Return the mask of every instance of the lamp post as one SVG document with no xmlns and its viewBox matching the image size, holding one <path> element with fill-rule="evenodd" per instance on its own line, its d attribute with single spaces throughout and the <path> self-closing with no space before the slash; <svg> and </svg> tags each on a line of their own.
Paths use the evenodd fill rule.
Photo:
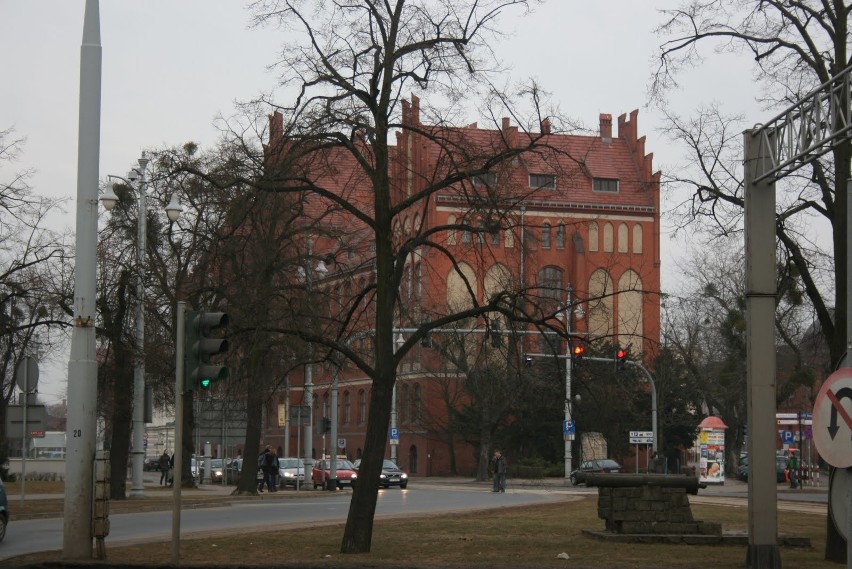
<svg viewBox="0 0 852 569">
<path fill-rule="evenodd" d="M 571 342 L 570 337 L 566 344 L 565 369 L 565 390 L 564 419 L 567 425 L 572 419 L 572 365 Z M 583 317 L 582 309 L 578 306 L 576 310 L 573 310 L 573 289 L 571 284 L 569 283 L 566 290 L 566 302 L 564 314 L 566 330 L 569 337 L 572 332 L 572 322 L 574 314 L 578 319 Z M 564 438 L 564 483 L 568 485 L 572 468 L 572 445 L 574 434 L 565 433 Z"/>
<path fill-rule="evenodd" d="M 397 398 L 397 392 L 398 370 L 397 372 L 397 376 L 393 386 L 392 393 L 390 425 L 391 432 L 398 434 L 398 421 Z M 390 439 L 391 460 L 398 466 L 398 439 Z M 400 332 L 395 337 L 395 347 L 397 351 L 401 348 L 404 343 L 404 338 Z"/>
<path fill-rule="evenodd" d="M 137 280 L 136 284 L 137 294 L 137 307 L 135 325 L 136 357 L 134 363 L 132 462 L 132 477 L 130 497 L 144 496 L 143 472 L 144 456 L 144 393 L 145 389 L 144 326 L 144 281 L 142 276 L 146 262 L 147 187 L 146 170 L 149 160 L 144 151 L 138 161 L 138 168 L 134 168 L 128 175 L 128 179 L 117 176 L 109 176 L 123 181 L 136 194 L 138 207 L 137 218 L 137 241 L 136 258 Z M 107 211 L 111 211 L 116 205 L 118 198 L 113 189 L 108 187 L 99 199 Z M 174 223 L 178 218 L 182 210 L 175 193 L 166 209 L 169 220 Z M 132 183 L 138 179 L 139 183 L 138 188 Z"/>
</svg>

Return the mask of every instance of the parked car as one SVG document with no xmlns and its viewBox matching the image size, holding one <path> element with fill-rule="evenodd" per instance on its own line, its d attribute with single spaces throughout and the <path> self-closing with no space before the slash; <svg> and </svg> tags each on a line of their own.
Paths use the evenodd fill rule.
<svg viewBox="0 0 852 569">
<path fill-rule="evenodd" d="M 627 471 L 617 462 L 611 459 L 599 459 L 595 460 L 583 461 L 578 468 L 570 473 L 569 478 L 572 485 L 586 484 L 586 475 L 590 473 L 623 473 Z"/>
<path fill-rule="evenodd" d="M 346 486 L 351 487 L 357 478 L 357 473 L 355 467 L 350 461 L 343 459 L 336 459 L 335 467 L 336 471 L 337 487 L 342 488 Z M 311 471 L 311 478 L 314 489 L 326 486 L 326 482 L 330 477 L 331 459 L 323 459 L 315 462 Z"/>
<path fill-rule="evenodd" d="M 787 457 L 783 455 L 776 455 L 775 461 L 776 479 L 776 483 L 781 483 L 786 482 L 786 473 L 785 473 L 787 462 Z M 748 481 L 748 475 L 749 461 L 747 456 L 739 459 L 737 474 L 737 478 L 743 481 Z"/>
<path fill-rule="evenodd" d="M 5 489 L 1 479 L 0 481 L 0 542 L 2 542 L 5 536 L 6 530 L 10 516 L 8 509 L 8 503 Z"/>
<path fill-rule="evenodd" d="M 408 475 L 391 460 L 385 459 L 382 464 L 382 471 L 380 477 L 379 485 L 384 488 L 388 488 L 391 486 L 398 486 L 402 489 L 407 488 L 408 480 Z M 357 459 L 353 464 L 356 470 L 360 468 L 361 459 Z"/>
<path fill-rule="evenodd" d="M 279 487 L 303 485 L 305 481 L 305 474 L 306 470 L 303 458 L 289 457 L 279 458 Z"/>
</svg>

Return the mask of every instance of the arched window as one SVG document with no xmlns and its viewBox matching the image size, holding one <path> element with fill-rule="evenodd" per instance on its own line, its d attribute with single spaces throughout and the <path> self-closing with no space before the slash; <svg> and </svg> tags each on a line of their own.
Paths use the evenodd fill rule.
<svg viewBox="0 0 852 569">
<path fill-rule="evenodd" d="M 365 424 L 367 420 L 367 404 L 366 391 L 362 388 L 358 393 L 358 420 L 359 424 Z"/>
<path fill-rule="evenodd" d="M 542 245 L 542 249 L 550 249 L 551 245 L 551 224 L 546 222 L 543 225 L 541 237 Z"/>
<path fill-rule="evenodd" d="M 347 425 L 351 423 L 351 393 L 347 390 L 343 392 L 343 412 L 342 423 Z"/>
<path fill-rule="evenodd" d="M 608 223 L 604 224 L 603 247 L 603 252 L 613 252 L 613 243 L 614 237 L 613 232 L 614 232 L 612 224 Z"/>
<path fill-rule="evenodd" d="M 447 231 L 447 245 L 456 245 L 456 233 L 455 228 L 450 227 Z M 456 221 L 456 216 L 450 215 L 447 220 L 447 225 L 451 226 L 455 225 Z"/>
<path fill-rule="evenodd" d="M 617 299 L 618 307 L 617 330 L 619 344 L 623 347 L 629 347 L 633 354 L 642 354 L 643 325 L 642 284 L 639 274 L 632 270 L 628 270 L 619 278 Z"/>
<path fill-rule="evenodd" d="M 643 230 L 642 225 L 637 223 L 633 227 L 633 239 L 632 250 L 634 254 L 643 254 Z"/>
<path fill-rule="evenodd" d="M 563 289 L 563 271 L 557 267 L 550 266 L 544 268 L 539 271 L 538 276 L 539 296 L 545 298 L 554 299 L 558 301 L 562 301 Z"/>
<path fill-rule="evenodd" d="M 418 301 L 422 299 L 423 291 L 422 268 L 422 264 L 418 262 L 415 266 L 415 289 L 416 293 L 415 297 Z"/>
<path fill-rule="evenodd" d="M 325 392 L 323 395 L 323 412 L 322 417 L 331 419 L 330 398 L 329 393 Z"/>
<path fill-rule="evenodd" d="M 589 295 L 587 305 L 587 322 L 589 334 L 593 337 L 604 337 L 612 334 L 614 322 L 613 303 L 613 282 L 608 272 L 602 269 L 596 269 L 589 279 Z"/>
<path fill-rule="evenodd" d="M 628 228 L 626 223 L 621 223 L 618 228 L 618 243 L 617 247 L 619 253 L 628 253 Z"/>
<path fill-rule="evenodd" d="M 597 252 L 599 249 L 599 233 L 598 224 L 595 222 L 591 222 L 589 225 L 589 240 L 588 244 L 590 252 Z"/>
</svg>

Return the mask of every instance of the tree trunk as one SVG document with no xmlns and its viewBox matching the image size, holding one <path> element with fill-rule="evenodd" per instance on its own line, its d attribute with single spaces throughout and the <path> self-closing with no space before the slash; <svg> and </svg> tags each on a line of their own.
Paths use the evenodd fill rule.
<svg viewBox="0 0 852 569">
<path fill-rule="evenodd" d="M 238 486 L 234 493 L 257 495 L 257 465 L 262 427 L 263 398 L 265 390 L 260 388 L 261 379 L 257 377 L 259 374 L 258 357 L 255 350 L 249 370 L 250 374 L 249 384 L 247 389 L 246 432 L 244 443 L 243 463 L 239 478 Z"/>
<path fill-rule="evenodd" d="M 112 388 L 113 400 L 111 423 L 110 470 L 110 498 L 116 500 L 124 500 L 126 496 L 126 486 L 128 467 L 128 456 L 133 408 L 133 395 L 132 366 L 122 366 L 114 367 L 117 372 Z M 131 354 L 116 351 L 116 362 L 132 361 Z"/>
</svg>

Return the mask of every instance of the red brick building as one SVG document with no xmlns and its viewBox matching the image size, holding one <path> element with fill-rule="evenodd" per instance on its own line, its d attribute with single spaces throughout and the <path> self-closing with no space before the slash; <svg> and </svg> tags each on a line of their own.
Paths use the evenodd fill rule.
<svg viewBox="0 0 852 569">
<path fill-rule="evenodd" d="M 440 127 L 443 138 L 452 140 L 456 148 L 483 148 L 518 145 L 534 136 L 547 145 L 551 152 L 525 154 L 436 195 L 428 201 L 415 201 L 396 222 L 396 233 L 402 238 L 421 233 L 446 251 L 427 246 L 410 253 L 400 288 L 400 330 L 445 312 L 452 304 L 469 302 L 470 291 L 483 300 L 506 283 L 533 289 L 540 285 L 543 305 L 562 306 L 568 286 L 584 315 L 575 321 L 571 330 L 593 341 L 604 340 L 630 347 L 632 353 L 648 360 L 657 350 L 660 333 L 660 245 L 659 172 L 653 172 L 652 155 L 645 152 L 645 138 L 638 135 L 638 111 L 618 117 L 614 134 L 611 115 L 601 114 L 597 135 L 552 134 L 547 120 L 536 133 L 522 132 L 506 118 L 499 129 L 480 129 L 476 124 L 455 128 Z M 475 452 L 460 441 L 449 441 L 440 424 L 446 416 L 435 375 L 437 354 L 431 348 L 418 346 L 400 363 L 397 383 L 398 457 L 401 466 L 416 475 L 447 474 L 452 463 L 460 474 L 475 471 Z M 434 132 L 438 127 L 422 125 L 418 98 L 403 102 L 403 123 L 410 127 L 398 135 L 391 154 L 392 199 L 399 204 L 428 184 L 431 176 L 447 158 L 446 148 L 418 132 Z M 335 278 L 334 263 L 340 260 L 341 242 L 352 265 L 370 254 L 370 234 L 345 212 L 324 212 L 324 222 L 341 228 L 334 239 L 319 236 L 311 245 L 314 255 L 334 246 L 336 253 L 317 265 L 321 272 L 319 286 L 332 291 L 340 305 L 345 307 L 372 278 L 369 262 L 343 278 Z M 367 377 L 347 367 L 338 376 L 338 438 L 345 440 L 345 452 L 353 459 L 361 456 L 371 385 Z M 329 174 L 331 187 L 352 192 L 352 200 L 368 211 L 370 194 L 356 189 L 365 187 L 351 157 L 335 155 Z M 312 369 L 314 426 L 331 415 L 330 389 L 333 372 L 328 366 L 314 365 Z M 306 454 L 296 448 L 299 433 L 294 425 L 280 425 L 270 412 L 264 441 L 291 455 Z M 501 207 L 470 207 L 466 185 L 500 188 Z M 290 377 L 288 393 L 281 395 L 280 406 L 303 403 L 305 377 Z M 313 429 L 313 457 L 334 446 Z M 281 116 L 271 117 L 271 142 L 281 133 Z M 529 349 L 536 352 L 537 338 L 524 336 Z"/>
</svg>

